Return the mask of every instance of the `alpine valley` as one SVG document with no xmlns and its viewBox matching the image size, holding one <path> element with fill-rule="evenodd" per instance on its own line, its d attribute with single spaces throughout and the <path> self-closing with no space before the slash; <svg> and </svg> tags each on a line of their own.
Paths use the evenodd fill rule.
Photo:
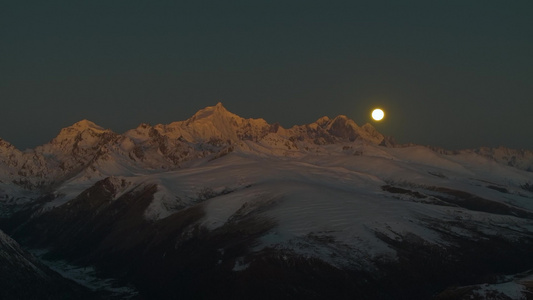
<svg viewBox="0 0 533 300">
<path fill-rule="evenodd" d="M 533 192 L 533 152 L 500 147 L 455 151 L 417 145 L 399 145 L 367 124 L 360 126 L 345 116 L 323 117 L 313 123 L 287 129 L 260 119 L 245 119 L 231 113 L 219 104 L 199 111 L 188 120 L 154 126 L 143 124 L 120 135 L 85 120 L 63 129 L 50 143 L 22 152 L 5 141 L 0 142 L 0 299 L 409 299 L 533 299 Z"/>
</svg>

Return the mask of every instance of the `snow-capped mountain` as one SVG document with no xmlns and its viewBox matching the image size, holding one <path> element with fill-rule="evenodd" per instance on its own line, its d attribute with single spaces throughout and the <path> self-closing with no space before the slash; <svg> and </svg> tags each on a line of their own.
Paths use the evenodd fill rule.
<svg viewBox="0 0 533 300">
<path fill-rule="evenodd" d="M 245 119 L 229 112 L 220 104 L 201 110 L 188 120 L 155 126 L 144 124 L 123 134 L 117 134 L 84 120 L 63 130 L 50 143 L 24 153 L 5 142 L 0 143 L 0 210 L 5 230 L 31 247 L 51 249 L 53 254 L 81 265 L 95 266 L 101 273 L 133 284 L 143 297 L 152 299 L 189 298 L 304 298 L 425 299 L 457 294 L 451 287 L 488 283 L 497 287 L 507 276 L 533 269 L 533 195 L 533 152 L 501 148 L 453 151 L 414 145 L 397 145 L 368 124 L 361 126 L 344 116 L 321 118 L 313 123 L 286 129 L 261 119 Z"/>
<path fill-rule="evenodd" d="M 333 119 L 324 117 L 311 124 L 285 129 L 277 124 L 268 124 L 264 119 L 244 119 L 228 111 L 219 102 L 216 106 L 204 108 L 187 120 L 164 125 L 153 126 L 144 124 L 121 135 L 105 129 L 87 120 L 82 121 L 61 130 L 58 136 L 48 143 L 27 152 L 23 153 L 5 141 L 0 140 L 0 165 L 4 181 L 14 182 L 28 189 L 43 188 L 60 184 L 84 172 L 91 176 L 102 177 L 111 173 L 115 175 L 122 174 L 122 170 L 111 170 L 111 165 L 120 169 L 117 165 L 143 169 L 175 169 L 192 160 L 206 157 L 215 158 L 238 149 L 251 152 L 281 155 L 299 155 L 306 152 L 324 150 L 318 146 L 347 141 L 363 140 L 376 144 L 384 142 L 386 138 L 368 124 L 360 127 L 345 116 L 339 116 Z M 104 175 L 94 175 L 101 171 Z"/>
</svg>

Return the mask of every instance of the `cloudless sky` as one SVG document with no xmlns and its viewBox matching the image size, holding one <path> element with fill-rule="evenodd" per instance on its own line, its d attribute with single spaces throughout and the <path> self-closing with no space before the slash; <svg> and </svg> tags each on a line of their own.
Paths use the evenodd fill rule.
<svg viewBox="0 0 533 300">
<path fill-rule="evenodd" d="M 222 1 L 137 1 L 131 0 L 71 1 L 1 1 L 0 6 L 0 136 L 22 150 L 49 142 L 63 128 L 85 118 L 120 134 L 143 123 L 163 124 L 186 119 L 200 109 L 221 101 L 227 109 L 245 118 L 263 118 L 270 123 L 279 122 L 285 127 L 310 123 L 322 116 L 347 115 L 360 125 L 370 122 L 383 134 L 394 136 L 398 142 L 439 146 L 454 149 L 504 145 L 509 147 L 533 149 L 533 1 L 378 1 L 278 1 L 274 0 Z M 385 120 L 379 123 L 370 121 L 370 108 L 380 105 L 387 113 Z"/>
</svg>

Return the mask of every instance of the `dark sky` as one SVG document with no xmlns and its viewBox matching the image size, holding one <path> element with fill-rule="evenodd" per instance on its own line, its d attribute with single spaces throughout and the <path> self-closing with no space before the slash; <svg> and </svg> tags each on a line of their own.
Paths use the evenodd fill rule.
<svg viewBox="0 0 533 300">
<path fill-rule="evenodd" d="M 270 123 L 279 122 L 285 127 L 312 122 L 322 116 L 346 115 L 361 125 L 370 121 L 370 108 L 381 105 L 386 111 L 387 119 L 374 126 L 384 134 L 394 136 L 399 142 L 435 145 L 453 149 L 503 145 L 515 148 L 533 149 L 533 1 L 397 1 L 278 1 L 274 0 L 262 1 L 84 1 L 1 1 L 0 6 L 0 137 L 23 149 L 48 142 L 63 128 L 85 118 L 120 134 L 144 122 L 155 124 L 184 120 L 203 107 L 222 102 L 227 109 L 243 117 L 264 118 Z"/>
</svg>

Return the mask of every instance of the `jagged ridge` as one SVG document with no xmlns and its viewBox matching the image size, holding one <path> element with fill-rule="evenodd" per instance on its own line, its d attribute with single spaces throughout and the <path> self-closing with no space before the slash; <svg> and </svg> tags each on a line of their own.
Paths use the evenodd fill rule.
<svg viewBox="0 0 533 300">
<path fill-rule="evenodd" d="M 83 120 L 61 130 L 59 134 L 48 143 L 23 153 L 7 142 L 0 140 L 0 168 L 3 179 L 14 182 L 26 188 L 41 188 L 60 183 L 84 171 L 96 173 L 105 165 L 132 165 L 144 169 L 171 169 L 193 159 L 209 157 L 215 158 L 236 150 L 258 152 L 284 156 L 311 151 L 318 152 L 317 146 L 359 140 L 377 144 L 387 140 L 369 124 L 360 127 L 352 120 L 343 115 L 332 119 L 324 117 L 311 124 L 298 126 L 286 129 L 278 124 L 269 124 L 263 119 L 245 119 L 228 111 L 222 104 L 218 103 L 214 106 L 204 108 L 185 121 L 174 122 L 167 125 L 160 124 L 153 126 L 144 123 L 122 135 L 103 128 L 88 120 Z"/>
<path fill-rule="evenodd" d="M 305 125 L 297 125 L 287 129 L 277 123 L 269 124 L 263 119 L 246 119 L 230 112 L 220 103 L 200 110 L 189 119 L 164 125 L 160 124 L 153 126 L 144 123 L 122 134 L 118 134 L 103 128 L 88 120 L 83 120 L 61 130 L 59 134 L 48 143 L 23 153 L 4 140 L 0 140 L 0 182 L 13 182 L 25 188 L 33 189 L 37 188 L 46 189 L 61 183 L 82 173 L 89 177 L 102 178 L 109 175 L 121 175 L 125 169 L 135 168 L 141 170 L 166 170 L 178 168 L 196 159 L 215 159 L 233 151 L 252 152 L 261 155 L 272 155 L 280 157 L 291 157 L 304 155 L 308 153 L 328 153 L 331 149 L 325 150 L 324 145 L 338 144 L 345 148 L 355 141 L 385 146 L 397 146 L 392 139 L 381 134 L 370 123 L 359 126 L 352 120 L 342 114 L 334 118 L 323 117 L 312 123 Z M 533 151 L 518 151 L 504 148 L 496 149 L 469 150 L 484 156 L 490 157 L 496 161 L 529 171 L 533 171 Z"/>
</svg>

